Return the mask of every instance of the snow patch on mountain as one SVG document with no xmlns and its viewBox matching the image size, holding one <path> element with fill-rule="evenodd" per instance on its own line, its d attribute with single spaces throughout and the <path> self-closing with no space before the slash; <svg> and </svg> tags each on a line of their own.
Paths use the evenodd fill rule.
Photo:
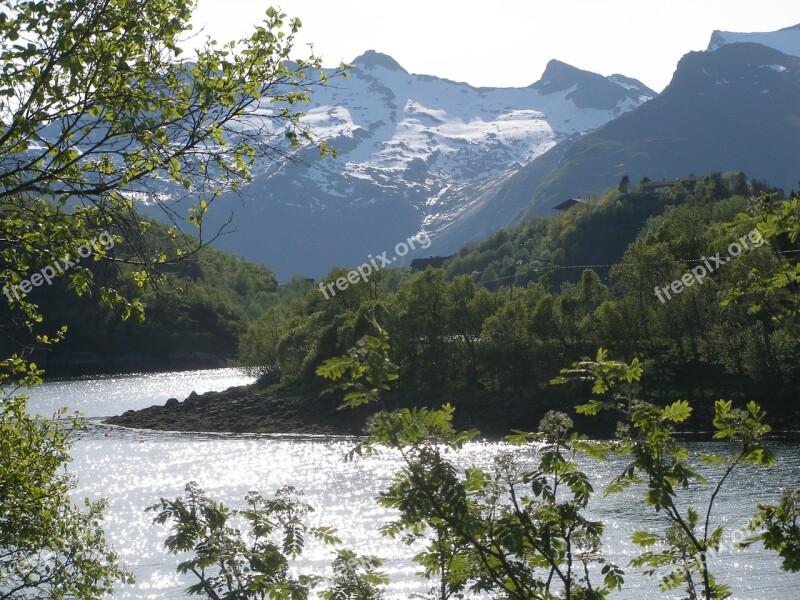
<svg viewBox="0 0 800 600">
<path fill-rule="evenodd" d="M 585 72 L 556 61 L 547 67 L 557 78 L 556 86 L 538 84 L 523 88 L 480 88 L 430 76 L 410 74 L 390 57 L 371 50 L 354 60 L 354 68 L 349 80 L 337 79 L 329 85 L 316 90 L 303 122 L 310 127 L 315 137 L 326 140 L 339 150 L 337 158 L 313 162 L 308 172 L 265 171 L 268 177 L 290 176 L 308 179 L 328 194 L 339 197 L 348 196 L 355 202 L 363 201 L 349 180 L 371 181 L 378 189 L 389 186 L 411 190 L 415 205 L 422 207 L 446 185 L 473 182 L 502 175 L 514 163 L 527 164 L 570 135 L 596 128 L 622 112 L 629 111 L 653 96 L 653 92 L 635 80 L 617 76 L 606 78 L 593 74 L 607 88 L 616 89 L 620 99 L 612 108 L 577 105 L 571 98 L 586 87 Z"/>
<path fill-rule="evenodd" d="M 606 78 L 554 60 L 549 63 L 541 81 L 524 88 L 481 88 L 437 77 L 409 73 L 390 57 L 370 50 L 354 60 L 350 78 L 334 77 L 328 85 L 315 88 L 302 120 L 315 136 L 337 150 L 336 156 L 322 159 L 310 144 L 293 151 L 300 164 L 260 164 L 253 182 L 238 193 L 256 202 L 221 198 L 234 215 L 233 225 L 244 238 L 264 239 L 260 244 L 248 239 L 239 244 L 228 235 L 221 245 L 252 260 L 262 260 L 274 268 L 282 280 L 294 272 L 320 276 L 334 264 L 360 264 L 371 247 L 361 240 L 367 232 L 403 239 L 422 230 L 436 232 L 491 202 L 488 189 L 497 190 L 515 170 L 537 159 L 563 141 L 596 128 L 657 95 L 637 80 L 618 75 Z M 279 219 L 307 223 L 314 233 L 312 241 L 272 221 Z M 493 222 L 481 224 L 481 232 L 508 225 L 511 207 Z M 267 115 L 282 108 L 266 101 L 257 109 Z M 514 201 L 528 201 L 527 192 Z"/>
<path fill-rule="evenodd" d="M 727 44 L 748 42 L 761 44 L 770 47 L 790 56 L 800 56 L 800 24 L 772 32 L 741 33 L 737 32 L 714 31 L 709 44 L 708 51 L 714 51 Z"/>
</svg>

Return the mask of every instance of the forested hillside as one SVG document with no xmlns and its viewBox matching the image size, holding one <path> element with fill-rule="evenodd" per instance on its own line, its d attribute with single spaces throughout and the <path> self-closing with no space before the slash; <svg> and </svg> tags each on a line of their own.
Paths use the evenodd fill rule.
<svg viewBox="0 0 800 600">
<path fill-rule="evenodd" d="M 65 341 L 33 355 L 38 365 L 48 367 L 48 375 L 74 374 L 97 371 L 102 372 L 221 365 L 236 358 L 239 337 L 252 319 L 256 319 L 274 305 L 288 304 L 292 298 L 303 296 L 311 285 L 300 277 L 280 287 L 273 272 L 267 267 L 246 261 L 204 245 L 195 253 L 175 262 L 167 261 L 160 270 L 165 279 L 146 290 L 142 298 L 147 317 L 143 322 L 136 319 L 121 320 L 115 311 L 104 305 L 96 293 L 79 297 L 65 292 L 67 278 L 54 278 L 50 285 L 36 288 L 30 296 L 46 316 L 44 326 L 53 329 L 64 324 L 69 329 Z M 136 267 L 123 263 L 97 263 L 91 266 L 97 287 L 110 284 L 133 296 L 136 290 L 130 276 Z M 141 241 L 153 254 L 174 258 L 177 244 L 167 236 L 165 226 L 151 222 Z M 19 351 L 25 336 L 6 335 L 0 344 L 6 353 Z M 126 256 L 126 248 L 117 246 L 114 250 L 118 256 Z M 2 301 L 0 311 L 3 319 L 10 308 Z M 190 242 L 189 247 L 197 247 L 196 241 Z"/>
<path fill-rule="evenodd" d="M 605 346 L 616 356 L 645 358 L 650 389 L 660 390 L 665 396 L 718 397 L 741 391 L 760 398 L 797 399 L 799 344 L 767 316 L 750 314 L 745 306 L 720 304 L 728 288 L 745 279 L 753 266 L 770 273 L 782 260 L 796 260 L 797 245 L 751 247 L 707 274 L 701 284 L 689 285 L 662 302 L 654 291 L 668 287 L 702 262 L 704 257 L 727 256 L 729 246 L 751 231 L 744 224 L 730 225 L 739 215 L 755 208 L 749 197 L 765 187 L 736 174 L 710 176 L 689 189 L 681 185 L 655 193 L 605 194 L 597 203 L 576 207 L 553 219 L 534 219 L 515 228 L 502 231 L 476 247 L 464 249 L 441 269 L 412 274 L 386 271 L 369 282 L 352 285 L 327 301 L 316 287 L 302 301 L 257 320 L 243 339 L 242 358 L 251 365 L 280 370 L 282 384 L 287 391 L 315 385 L 314 368 L 327 358 L 344 353 L 366 332 L 366 315 L 372 312 L 391 335 L 393 358 L 399 366 L 406 393 L 438 392 L 533 397 L 545 393 L 546 384 L 562 366 Z M 345 272 L 335 271 L 325 281 L 333 281 Z"/>
<path fill-rule="evenodd" d="M 163 266 L 164 281 L 145 293 L 146 321 L 121 321 L 95 298 L 63 294 L 63 280 L 35 290 L 35 298 L 46 310 L 48 320 L 69 326 L 68 340 L 36 358 L 54 373 L 211 365 L 238 360 L 273 383 L 279 380 L 283 395 L 320 388 L 314 369 L 325 359 L 346 352 L 369 327 L 365 317 L 372 312 L 391 334 L 394 358 L 401 367 L 404 392 L 478 396 L 527 397 L 555 393 L 545 385 L 561 366 L 605 346 L 617 356 L 646 358 L 652 387 L 668 395 L 702 397 L 739 392 L 781 398 L 796 398 L 798 344 L 766 317 L 750 315 L 744 307 L 719 305 L 726 289 L 746 278 L 752 265 L 770 270 L 794 254 L 777 254 L 774 247 L 753 248 L 667 300 L 662 291 L 705 258 L 723 252 L 746 231 L 728 224 L 753 207 L 751 199 L 768 188 L 735 173 L 700 178 L 690 187 L 679 185 L 655 191 L 635 183 L 621 193 L 615 189 L 550 219 L 536 217 L 456 253 L 441 269 L 412 274 L 406 269 L 385 269 L 327 299 L 318 286 L 300 278 L 279 287 L 271 270 L 206 247 L 187 259 Z M 169 255 L 172 247 L 163 227 L 153 224 L 146 235 L 148 245 Z M 94 273 L 98 282 L 122 282 L 132 267 L 122 265 Z M 347 274 L 339 268 L 325 278 L 323 285 Z"/>
</svg>

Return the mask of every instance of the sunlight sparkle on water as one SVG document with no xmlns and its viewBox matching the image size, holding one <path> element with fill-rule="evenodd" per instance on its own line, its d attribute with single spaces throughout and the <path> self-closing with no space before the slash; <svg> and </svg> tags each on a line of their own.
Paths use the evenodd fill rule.
<svg viewBox="0 0 800 600">
<path fill-rule="evenodd" d="M 378 536 L 378 528 L 393 517 L 374 500 L 400 465 L 398 456 L 390 454 L 347 462 L 342 459 L 355 443 L 353 439 L 304 436 L 205 435 L 150 432 L 107 427 L 95 422 L 76 438 L 70 471 L 78 477 L 77 497 L 108 498 L 107 538 L 137 578 L 137 585 L 119 589 L 114 598 L 174 600 L 186 598 L 183 591 L 191 581 L 174 573 L 178 559 L 167 554 L 162 547 L 168 529 L 152 524 L 153 514 L 144 510 L 162 497 L 173 498 L 183 493 L 186 482 L 196 480 L 209 495 L 231 506 L 241 507 L 246 493 L 254 489 L 269 497 L 279 488 L 290 484 L 305 493 L 305 500 L 317 509 L 309 518 L 310 524 L 336 526 L 344 546 L 362 554 L 380 555 L 392 581 L 388 600 L 406 600 L 414 592 L 423 592 L 431 585 L 415 576 L 417 569 L 410 560 L 417 550 Z M 741 469 L 726 486 L 714 514 L 717 521 L 728 525 L 722 551 L 715 559 L 717 577 L 733 587 L 734 598 L 752 600 L 787 600 L 795 598 L 800 577 L 780 571 L 775 556 L 757 548 L 742 552 L 733 547 L 756 502 L 775 501 L 782 487 L 797 486 L 800 452 L 796 443 L 774 442 L 779 464 L 773 470 Z M 663 522 L 642 504 L 640 489 L 604 498 L 600 490 L 623 467 L 620 462 L 586 465 L 597 491 L 590 506 L 590 516 L 606 522 L 605 547 L 607 557 L 627 570 L 625 591 L 613 597 L 626 600 L 661 599 L 657 581 L 636 573 L 627 565 L 638 549 L 628 539 L 634 529 L 658 529 Z M 54 401 L 87 411 L 87 390 L 107 389 L 106 400 L 96 412 L 115 415 L 134 407 L 163 402 L 165 391 L 176 389 L 206 391 L 243 374 L 224 370 L 175 374 L 173 379 L 145 375 L 138 378 L 106 378 L 100 382 L 54 382 L 48 393 L 38 397 L 41 406 Z M 497 454 L 512 451 L 533 459 L 534 449 L 514 449 L 499 442 L 473 442 L 455 456 L 458 466 L 488 466 Z M 332 549 L 311 543 L 296 568 L 325 573 L 333 556 Z M 699 502 L 708 491 L 689 489 L 689 501 Z M 693 451 L 708 450 L 703 443 L 692 443 Z"/>
</svg>

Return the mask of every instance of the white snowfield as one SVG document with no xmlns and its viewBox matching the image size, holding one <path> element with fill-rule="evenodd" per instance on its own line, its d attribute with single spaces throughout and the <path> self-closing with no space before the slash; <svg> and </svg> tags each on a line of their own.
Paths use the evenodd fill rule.
<svg viewBox="0 0 800 600">
<path fill-rule="evenodd" d="M 400 193 L 425 216 L 447 187 L 504 176 L 513 167 L 529 163 L 569 136 L 594 129 L 650 99 L 654 93 L 633 80 L 606 78 L 611 87 L 618 86 L 620 99 L 614 106 L 604 109 L 578 107 L 571 97 L 579 84 L 551 93 L 544 93 L 533 86 L 522 88 L 480 88 L 431 76 L 410 74 L 388 56 L 371 51 L 354 60 L 355 67 L 348 79 L 336 78 L 327 85 L 315 90 L 303 121 L 309 125 L 317 138 L 327 140 L 340 151 L 336 158 L 312 162 L 310 169 L 268 169 L 262 176 L 296 178 L 303 188 L 315 187 L 317 194 L 306 194 L 304 200 L 310 210 L 324 210 L 320 197 L 333 197 L 357 205 L 364 202 L 374 202 L 381 189 L 391 189 Z"/>
<path fill-rule="evenodd" d="M 740 33 L 736 32 L 715 31 L 712 35 L 708 50 L 713 51 L 718 49 L 723 45 L 735 43 L 757 43 L 777 50 L 787 55 L 800 57 L 800 24 L 773 32 Z"/>
<path fill-rule="evenodd" d="M 254 180 L 235 193 L 223 194 L 217 201 L 220 224 L 230 215 L 237 235 L 221 237 L 217 246 L 248 259 L 268 263 L 283 281 L 297 273 L 322 278 L 332 266 L 353 266 L 363 263 L 366 257 L 424 229 L 434 242 L 427 254 L 443 256 L 512 222 L 576 139 L 647 102 L 656 93 L 637 81 L 618 74 L 604 77 L 551 60 L 540 81 L 523 88 L 480 88 L 432 76 L 409 73 L 390 57 L 370 50 L 355 60 L 349 78 L 334 77 L 327 85 L 313 89 L 310 104 L 291 107 L 305 111 L 304 121 L 316 136 L 338 150 L 338 156 L 319 161 L 317 149 L 305 144 L 295 152 L 300 161 L 263 162 L 256 170 Z M 715 31 L 710 49 L 738 41 L 757 42 L 800 56 L 800 30 L 799 26 L 773 33 L 742 34 Z M 242 127 L 263 128 L 279 108 L 265 100 L 256 112 L 243 120 Z M 265 139 L 288 153 L 294 152 L 269 135 L 282 133 L 266 127 Z M 787 69 L 778 59 L 764 71 Z"/>
</svg>

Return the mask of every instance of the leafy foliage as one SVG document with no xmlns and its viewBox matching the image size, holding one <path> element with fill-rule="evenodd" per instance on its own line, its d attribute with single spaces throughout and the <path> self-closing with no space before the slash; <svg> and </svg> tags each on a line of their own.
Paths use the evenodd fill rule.
<svg viewBox="0 0 800 600">
<path fill-rule="evenodd" d="M 635 385 L 644 373 L 638 360 L 629 364 L 607 359 L 607 352 L 600 349 L 594 362 L 588 358 L 563 371 L 552 383 L 562 384 L 572 380 L 592 383 L 592 393 L 601 397 L 575 408 L 578 412 L 595 415 L 604 410 L 616 411 L 621 417 L 617 430 L 621 439 L 610 447 L 611 454 L 629 459 L 628 464 L 606 489 L 606 494 L 616 493 L 641 484 L 646 487 L 645 502 L 657 512 L 666 516 L 670 525 L 660 534 L 639 530 L 632 535 L 632 542 L 646 548 L 657 547 L 639 555 L 630 563 L 636 567 L 645 567 L 648 575 L 667 569 L 661 580 L 662 592 L 682 588 L 689 598 L 727 598 L 731 589 L 716 581 L 710 569 L 709 560 L 720 548 L 724 525 L 711 529 L 713 506 L 725 483 L 735 468 L 746 463 L 769 468 L 775 465 L 775 457 L 763 444 L 762 439 L 771 429 L 763 423 L 765 414 L 755 402 L 749 402 L 745 409 L 733 409 L 731 401 L 716 401 L 713 423 L 715 440 L 729 440 L 736 443 L 737 451 L 727 455 L 705 454 L 699 456 L 700 463 L 716 466 L 722 473 L 711 492 L 703 514 L 693 507 L 682 508 L 678 492 L 691 486 L 709 484 L 691 459 L 688 448 L 675 437 L 675 425 L 685 421 L 692 412 L 687 401 L 678 401 L 663 407 L 639 399 Z"/>
<path fill-rule="evenodd" d="M 763 543 L 765 548 L 777 551 L 782 560 L 782 568 L 787 571 L 795 572 L 800 571 L 800 518 L 800 489 L 784 489 L 778 505 L 759 504 L 757 512 L 748 526 L 749 531 L 758 532 L 740 545 L 745 548 L 759 541 Z"/>
<path fill-rule="evenodd" d="M 319 57 L 288 59 L 301 23 L 271 8 L 249 37 L 220 47 L 210 39 L 193 57 L 181 58 L 181 44 L 188 29 L 193 0 L 49 0 L 35 1 L 0 0 L 0 198 L 0 284 L 4 296 L 0 332 L 10 348 L 0 368 L 0 597 L 101 598 L 112 590 L 114 582 L 130 580 L 106 545 L 101 526 L 102 502 L 73 506 L 69 497 L 75 483 L 62 469 L 68 460 L 70 427 L 80 427 L 80 420 L 37 419 L 28 414 L 20 388 L 38 383 L 42 374 L 30 358 L 33 349 L 51 348 L 68 334 L 63 322 L 49 320 L 53 303 L 39 305 L 35 287 L 81 297 L 94 296 L 108 309 L 102 316 L 143 319 L 145 306 L 141 298 L 166 282 L 167 267 L 200 253 L 209 240 L 201 225 L 214 197 L 248 179 L 256 162 L 289 159 L 295 147 L 313 142 L 298 110 L 314 86 L 326 82 Z M 145 199 L 162 209 L 174 226 L 159 232 L 137 213 L 138 201 Z M 197 230 L 198 237 L 187 236 L 179 227 L 181 217 L 169 199 L 185 193 L 194 199 L 186 221 Z M 272 110 L 254 111 L 263 104 Z"/>
<path fill-rule="evenodd" d="M 355 347 L 345 356 L 329 359 L 317 368 L 317 375 L 336 381 L 344 380 L 340 387 L 349 392 L 344 397 L 343 407 L 353 408 L 379 399 L 381 392 L 389 390 L 389 382 L 398 379 L 397 368 L 388 358 L 389 343 L 387 332 L 380 327 L 372 317 L 371 322 L 377 331 L 377 336 L 367 335 L 360 339 Z"/>
<path fill-rule="evenodd" d="M 81 506 L 73 504 L 72 494 L 76 482 L 63 468 L 69 461 L 72 430 L 81 428 L 83 424 L 79 419 L 58 412 L 52 419 L 34 418 L 26 412 L 25 396 L 18 395 L 13 397 L 5 396 L 0 400 L 0 599 L 47 598 L 102 598 L 112 591 L 116 582 L 132 582 L 132 577 L 118 565 L 117 558 L 104 539 L 102 524 L 105 502 L 85 500 Z M 6 380 L 15 378 L 25 384 L 30 384 L 37 380 L 40 373 L 34 366 L 15 357 L 0 363 L 0 371 Z"/>
<path fill-rule="evenodd" d="M 161 524 L 169 523 L 172 531 L 163 544 L 172 553 L 177 555 L 190 554 L 177 567 L 178 573 L 194 575 L 196 582 L 186 589 L 189 595 L 200 595 L 213 599 L 243 599 L 302 600 L 308 598 L 311 591 L 325 580 L 317 575 L 293 575 L 291 562 L 302 555 L 309 537 L 328 545 L 339 544 L 335 530 L 327 527 L 308 527 L 303 519 L 314 509 L 299 499 L 300 493 L 289 486 L 278 490 L 273 498 L 267 499 L 252 491 L 245 498 L 247 509 L 231 509 L 207 497 L 195 482 L 189 482 L 185 489 L 185 496 L 171 500 L 163 498 L 148 510 L 157 512 L 154 522 Z M 385 575 L 375 570 L 381 566 L 381 561 L 375 557 L 360 557 L 348 550 L 340 550 L 333 564 L 334 574 L 331 587 L 321 594 L 328 600 L 376 600 L 383 597 L 380 587 L 387 583 Z M 246 536 L 241 530 L 242 525 L 247 527 Z"/>
<path fill-rule="evenodd" d="M 387 386 L 384 371 L 376 366 L 390 364 L 388 335 L 372 320 L 379 337 L 367 335 L 349 355 L 327 361 L 317 372 L 343 389 L 359 389 L 358 401 L 347 400 L 345 406 L 373 402 L 383 409 L 370 420 L 367 438 L 350 455 L 391 450 L 400 454 L 404 464 L 377 500 L 383 507 L 395 510 L 399 517 L 383 526 L 381 533 L 410 545 L 424 543 L 426 548 L 413 557 L 425 578 L 438 581 L 427 597 L 442 600 L 482 592 L 498 598 L 605 598 L 624 585 L 624 572 L 601 555 L 603 523 L 583 516 L 594 489 L 586 473 L 579 468 L 579 455 L 604 460 L 612 454 L 628 461 L 620 474 L 605 488 L 606 495 L 644 485 L 644 502 L 668 520 L 664 532 L 634 531 L 630 539 L 645 550 L 630 562 L 650 575 L 661 573 L 660 588 L 665 592 L 682 588 L 688 598 L 709 600 L 730 597 L 730 587 L 716 580 L 709 564 L 721 545 L 724 526 L 712 527 L 712 509 L 732 471 L 743 464 L 772 467 L 776 458 L 761 442 L 771 428 L 763 423 L 765 414 L 754 401 L 736 410 L 728 400 L 715 402 L 714 438 L 735 443 L 738 450 L 723 455 L 702 453 L 697 460 L 721 471 L 702 512 L 680 501 L 680 490 L 708 483 L 687 449 L 675 436 L 675 427 L 689 418 L 692 406 L 681 400 L 662 407 L 638 398 L 638 385 L 645 368 L 638 360 L 628 363 L 609 359 L 607 350 L 599 349 L 595 360 L 586 358 L 563 370 L 553 383 L 590 385 L 596 397 L 576 409 L 587 416 L 610 410 L 620 415 L 616 441 L 596 444 L 572 431 L 572 420 L 561 412 L 549 411 L 534 432 L 518 431 L 508 437 L 510 444 L 535 449 L 537 460 L 532 466 L 517 453 L 499 455 L 490 471 L 473 466 L 460 471 L 450 456 L 478 434 L 474 431 L 459 432 L 452 427 L 453 407 L 446 405 L 436 411 L 425 408 L 386 410 L 381 395 Z M 760 540 L 783 556 L 785 570 L 794 569 L 797 541 L 796 491 L 786 491 L 780 506 L 761 506 L 750 527 L 760 532 L 744 545 Z M 363 386 L 369 372 L 371 387 Z"/>
<path fill-rule="evenodd" d="M 320 593 L 325 600 L 378 600 L 384 597 L 381 588 L 389 583 L 389 578 L 385 574 L 375 570 L 381 566 L 381 561 L 375 557 L 359 557 L 354 552 L 347 550 L 340 550 L 332 564 L 334 574 L 333 579 L 333 587 Z"/>
<path fill-rule="evenodd" d="M 440 580 L 430 593 L 436 598 L 460 597 L 465 591 L 484 592 L 503 598 L 603 598 L 623 584 L 623 572 L 615 565 L 606 562 L 600 551 L 603 524 L 586 519 L 580 512 L 586 508 L 593 490 L 586 475 L 577 468 L 576 457 L 588 443 L 576 434 L 568 435 L 573 422 L 561 413 L 549 413 L 540 424 L 541 433 L 519 433 L 511 438 L 517 445 L 540 444 L 538 465 L 532 468 L 511 453 L 498 458 L 491 472 L 473 466 L 460 474 L 446 454 L 461 448 L 478 433 L 474 431 L 458 432 L 451 426 L 453 407 L 446 405 L 437 410 L 420 408 L 385 411 L 381 396 L 391 378 L 386 375 L 389 347 L 387 334 L 374 322 L 379 337 L 366 335 L 350 354 L 327 361 L 318 370 L 319 375 L 333 381 L 344 390 L 358 389 L 357 396 L 345 397 L 344 407 L 375 401 L 384 409 L 371 419 L 368 438 L 353 453 L 379 453 L 382 448 L 400 452 L 404 465 L 378 499 L 382 506 L 399 511 L 399 519 L 384 526 L 381 533 L 409 544 L 426 541 L 426 549 L 414 557 L 426 578 Z M 592 586 L 590 569 L 597 565 L 603 584 Z"/>
<path fill-rule="evenodd" d="M 778 264 L 777 268 L 768 270 L 757 268 L 752 269 L 747 279 L 730 290 L 724 302 L 743 301 L 751 314 L 767 313 L 777 322 L 785 327 L 795 339 L 800 337 L 800 302 L 797 295 L 800 290 L 800 260 L 797 253 L 800 249 L 800 199 L 795 195 L 789 200 L 778 202 L 774 195 L 762 191 L 760 197 L 754 201 L 750 212 L 738 215 L 738 223 L 744 223 L 756 227 L 761 235 L 770 245 Z"/>
</svg>

